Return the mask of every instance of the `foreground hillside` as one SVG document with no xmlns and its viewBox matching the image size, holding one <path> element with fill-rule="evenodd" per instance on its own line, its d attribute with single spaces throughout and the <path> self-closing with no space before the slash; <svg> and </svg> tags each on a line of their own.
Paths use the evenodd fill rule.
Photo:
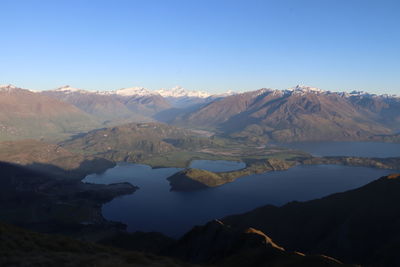
<svg viewBox="0 0 400 267">
<path fill-rule="evenodd" d="M 61 138 L 73 134 L 99 127 L 99 123 L 92 117 L 74 106 L 58 100 L 26 90 L 10 86 L 0 86 L 0 141 L 7 140 L 30 138 Z"/>
<path fill-rule="evenodd" d="M 307 255 L 297 252 L 288 251 L 274 242 L 273 240 L 261 231 L 253 228 L 245 228 L 241 229 L 233 228 L 217 220 L 205 224 L 204 226 L 196 226 L 168 249 L 168 254 L 190 262 L 201 264 L 214 264 L 217 266 L 307 266 L 338 266 L 343 264 L 332 258 L 321 255 Z"/>
<path fill-rule="evenodd" d="M 297 87 L 291 90 L 282 91 L 266 89 L 230 96 L 211 103 L 197 110 L 176 119 L 174 124 L 207 129 L 214 129 L 238 138 L 267 142 L 268 141 L 282 142 L 305 141 L 335 141 L 368 140 L 377 135 L 390 135 L 396 133 L 400 127 L 400 102 L 399 98 L 361 94 L 332 93 L 309 87 Z"/>
<path fill-rule="evenodd" d="M 398 251 L 400 247 L 400 233 L 399 229 L 400 213 L 399 203 L 400 199 L 400 174 L 394 174 L 377 180 L 360 188 L 342 193 L 334 194 L 324 198 L 305 202 L 293 202 L 280 207 L 268 205 L 241 215 L 230 216 L 223 219 L 223 222 L 234 227 L 254 227 L 269 234 L 272 239 L 288 249 L 304 251 L 308 253 L 320 253 L 332 256 L 347 262 L 357 263 L 380 266 L 400 266 Z"/>
<path fill-rule="evenodd" d="M 0 224 L 0 265 L 3 266 L 88 266 L 97 266 L 101 267 L 110 266 L 192 266 L 175 260 L 153 255 L 136 252 L 130 252 L 86 242 L 78 241 L 70 238 L 36 233 L 1 223 Z"/>
<path fill-rule="evenodd" d="M 326 256 L 307 256 L 301 253 L 287 252 L 281 247 L 275 244 L 271 239 L 261 232 L 254 229 L 248 229 L 242 232 L 230 228 L 216 221 L 203 227 L 195 228 L 173 246 L 168 253 L 169 257 L 140 252 L 129 251 L 93 243 L 80 241 L 67 237 L 36 233 L 2 223 L 0 223 L 0 265 L 5 266 L 141 266 L 253 266 L 341 266 L 341 262 Z"/>
</svg>

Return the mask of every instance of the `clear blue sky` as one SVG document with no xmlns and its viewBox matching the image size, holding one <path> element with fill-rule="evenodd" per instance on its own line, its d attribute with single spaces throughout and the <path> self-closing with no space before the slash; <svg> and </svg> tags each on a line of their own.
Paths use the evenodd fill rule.
<svg viewBox="0 0 400 267">
<path fill-rule="evenodd" d="M 209 0 L 156 1 L 148 0 L 110 0 L 106 1 L 96 0 L 29 0 L 0 0 L 0 83 L 11 83 L 25 88 L 49 89 L 68 84 L 80 88 L 105 90 L 134 86 L 142 86 L 152 89 L 180 85 L 186 88 L 220 92 L 228 89 L 237 90 L 253 90 L 264 87 L 283 89 L 300 83 L 328 90 L 363 90 L 380 93 L 400 93 L 400 1 L 394 0 L 266 0 L 262 1 L 250 0 L 235 1 Z"/>
</svg>

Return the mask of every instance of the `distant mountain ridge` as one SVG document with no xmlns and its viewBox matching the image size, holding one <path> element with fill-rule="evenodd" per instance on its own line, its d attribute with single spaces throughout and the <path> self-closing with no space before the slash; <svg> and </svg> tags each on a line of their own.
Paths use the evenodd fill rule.
<svg viewBox="0 0 400 267">
<path fill-rule="evenodd" d="M 366 140 L 376 135 L 388 135 L 395 134 L 400 128 L 400 98 L 393 96 L 362 93 L 341 93 L 326 91 L 311 87 L 297 86 L 291 89 L 285 90 L 262 89 L 230 96 L 214 101 L 203 107 L 188 114 L 183 115 L 173 121 L 174 124 L 182 126 L 216 130 L 234 137 L 249 139 L 261 139 L 265 142 L 269 141 L 282 142 L 305 141 L 339 141 Z"/>
<path fill-rule="evenodd" d="M 7 140 L 29 138 L 49 138 L 77 133 L 101 126 L 93 117 L 72 105 L 62 101 L 53 98 L 11 85 L 4 85 L 0 87 L 0 140 Z"/>
<path fill-rule="evenodd" d="M 92 91 L 75 88 L 67 85 L 53 90 L 42 91 L 39 93 L 65 101 L 95 116 L 104 121 L 110 120 L 114 120 L 126 122 L 141 122 L 152 121 L 151 117 L 161 112 L 171 109 L 176 108 L 180 109 L 202 104 L 208 103 L 221 96 L 213 96 L 205 92 L 195 91 L 189 91 L 181 87 L 176 87 L 172 89 L 161 89 L 157 91 L 152 91 L 143 87 L 133 87 L 107 91 Z M 126 121 L 130 117 L 130 121 Z"/>
</svg>

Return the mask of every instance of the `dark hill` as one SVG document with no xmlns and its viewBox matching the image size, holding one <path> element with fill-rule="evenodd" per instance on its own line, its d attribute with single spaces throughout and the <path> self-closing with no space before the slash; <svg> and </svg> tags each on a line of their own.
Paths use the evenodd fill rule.
<svg viewBox="0 0 400 267">
<path fill-rule="evenodd" d="M 223 219 L 224 223 L 237 227 L 254 227 L 267 233 L 277 242 L 286 248 L 293 250 L 299 250 L 308 253 L 319 253 L 329 255 L 347 262 L 385 266 L 400 266 L 398 252 L 400 245 L 400 205 L 400 174 L 381 178 L 358 189 L 332 195 L 319 199 L 306 202 L 293 202 L 280 207 L 268 205 L 241 215 L 230 216 Z"/>
<path fill-rule="evenodd" d="M 218 266 L 309 266 L 337 266 L 342 265 L 339 261 L 325 256 L 318 255 L 310 256 L 294 252 L 289 252 L 275 243 L 266 235 L 262 232 L 253 228 L 241 229 L 235 229 L 216 220 L 205 225 L 196 227 L 182 237 L 171 250 L 170 254 L 187 261 L 204 264 L 214 264 Z"/>
<path fill-rule="evenodd" d="M 62 267 L 73 266 L 96 266 L 100 267 L 113 266 L 119 266 L 123 267 L 132 266 L 191 266 L 191 265 L 167 258 L 138 252 L 129 252 L 92 243 L 79 241 L 71 238 L 37 233 L 29 231 L 2 223 L 0 223 L 0 266 L 41 266 L 45 267 L 58 266 Z"/>
</svg>

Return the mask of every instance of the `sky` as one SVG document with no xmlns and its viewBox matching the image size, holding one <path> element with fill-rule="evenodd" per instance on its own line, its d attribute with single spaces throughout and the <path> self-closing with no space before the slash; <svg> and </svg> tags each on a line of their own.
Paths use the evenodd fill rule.
<svg viewBox="0 0 400 267">
<path fill-rule="evenodd" d="M 216 94 L 227 90 L 244 91 L 266 88 L 284 89 L 300 84 L 335 91 L 360 90 L 377 93 L 400 94 L 400 0 L 241 0 L 159 0 L 56 0 L 0 0 L 0 84 L 13 84 L 20 87 L 38 90 L 55 88 L 64 85 L 93 90 L 107 90 L 128 87 L 140 86 L 155 90 L 161 88 L 171 88 L 179 85 L 191 90 L 201 90 Z"/>
</svg>

